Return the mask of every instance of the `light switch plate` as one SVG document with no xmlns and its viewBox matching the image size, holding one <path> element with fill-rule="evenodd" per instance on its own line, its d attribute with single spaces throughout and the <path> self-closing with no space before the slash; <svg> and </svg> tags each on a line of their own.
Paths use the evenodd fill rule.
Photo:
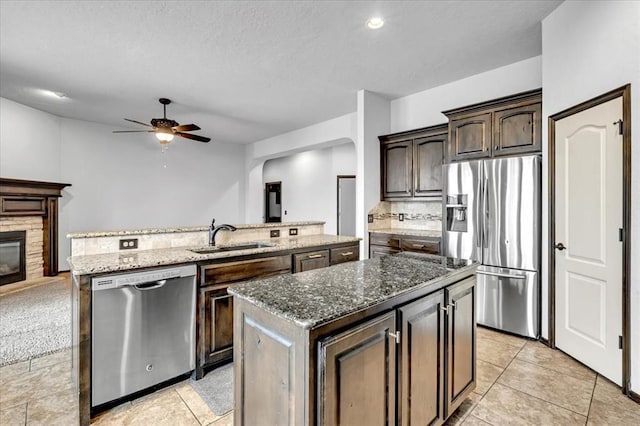
<svg viewBox="0 0 640 426">
<path fill-rule="evenodd" d="M 372 223 L 374 222 L 374 218 L 373 214 L 368 214 L 367 219 L 368 217 L 368 223 Z"/>
<path fill-rule="evenodd" d="M 399 213 L 399 221 L 404 221 L 404 213 Z"/>
</svg>

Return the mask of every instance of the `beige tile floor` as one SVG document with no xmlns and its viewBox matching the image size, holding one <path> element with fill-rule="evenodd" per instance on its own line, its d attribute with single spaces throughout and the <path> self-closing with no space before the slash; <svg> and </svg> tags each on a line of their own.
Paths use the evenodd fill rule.
<svg viewBox="0 0 640 426">
<path fill-rule="evenodd" d="M 543 344 L 479 327 L 477 347 L 477 386 L 471 397 L 465 401 L 455 414 L 448 420 L 447 425 L 615 425 L 640 425 L 640 405 L 625 397 L 616 385 L 559 351 L 550 349 Z"/>
<path fill-rule="evenodd" d="M 623 396 L 618 388 L 607 380 L 558 351 L 552 350 L 539 343 L 479 328 L 477 355 L 477 388 L 446 424 L 453 425 L 518 425 L 522 424 L 545 425 L 640 425 L 640 405 Z M 72 425 L 76 423 L 77 416 L 70 374 L 70 351 L 65 351 L 0 368 L 0 425 Z M 108 425 L 207 425 L 220 426 L 233 424 L 233 412 L 220 416 L 213 413 L 186 380 L 175 385 L 112 409 L 93 419 L 93 424 Z"/>
</svg>

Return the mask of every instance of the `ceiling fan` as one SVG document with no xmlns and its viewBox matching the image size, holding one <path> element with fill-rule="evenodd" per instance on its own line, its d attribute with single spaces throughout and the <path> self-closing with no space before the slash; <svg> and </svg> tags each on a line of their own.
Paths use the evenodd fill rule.
<svg viewBox="0 0 640 426">
<path fill-rule="evenodd" d="M 176 135 L 184 138 L 206 143 L 212 139 L 210 138 L 196 135 L 184 132 L 200 130 L 200 127 L 194 124 L 180 125 L 177 121 L 166 118 L 166 106 L 171 103 L 171 100 L 166 98 L 160 98 L 159 101 L 163 106 L 164 110 L 164 114 L 163 118 L 154 118 L 150 120 L 150 125 L 139 121 L 125 118 L 124 120 L 152 128 L 152 130 L 121 130 L 113 131 L 113 133 L 123 133 L 142 132 L 155 133 L 156 137 L 164 147 L 170 143 Z"/>
</svg>

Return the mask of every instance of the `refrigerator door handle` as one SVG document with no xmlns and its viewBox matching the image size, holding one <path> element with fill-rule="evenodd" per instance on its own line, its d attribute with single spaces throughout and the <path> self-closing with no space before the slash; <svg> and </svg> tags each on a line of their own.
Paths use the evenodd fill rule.
<svg viewBox="0 0 640 426">
<path fill-rule="evenodd" d="M 479 271 L 479 270 L 475 272 L 478 274 L 494 276 L 507 278 L 518 279 L 527 279 L 526 275 L 514 274 L 509 274 L 499 273 L 487 271 Z"/>
<path fill-rule="evenodd" d="M 487 236 L 488 234 L 487 230 L 488 222 L 490 217 L 489 212 L 488 192 L 489 180 L 485 175 L 484 183 L 482 199 L 483 197 L 483 207 L 485 215 L 483 222 L 482 231 L 482 238 L 483 244 L 482 248 L 488 248 Z"/>
<path fill-rule="evenodd" d="M 481 214 L 476 214 L 476 243 L 477 246 L 481 251 L 482 247 L 482 239 L 483 237 L 480 230 L 481 226 Z M 477 189 L 476 193 L 480 197 L 483 182 L 482 179 L 478 178 L 477 182 Z M 478 205 L 479 203 L 479 209 L 483 209 L 483 201 L 484 200 L 480 199 Z"/>
</svg>

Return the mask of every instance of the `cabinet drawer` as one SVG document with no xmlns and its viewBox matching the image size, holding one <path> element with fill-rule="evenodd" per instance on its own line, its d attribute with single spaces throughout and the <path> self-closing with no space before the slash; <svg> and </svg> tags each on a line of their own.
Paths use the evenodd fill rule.
<svg viewBox="0 0 640 426">
<path fill-rule="evenodd" d="M 400 249 L 400 237 L 388 234 L 378 233 L 370 233 L 370 244 L 374 245 L 385 246 L 392 248 Z"/>
<path fill-rule="evenodd" d="M 433 254 L 440 254 L 440 244 L 439 240 L 433 239 L 434 240 L 412 239 L 406 239 L 402 238 L 402 250 L 405 251 L 426 253 Z"/>
<path fill-rule="evenodd" d="M 293 254 L 294 269 L 294 273 L 306 271 L 330 266 L 329 255 L 329 249 L 297 254 Z"/>
<path fill-rule="evenodd" d="M 330 262 L 332 265 L 346 262 L 359 260 L 359 246 L 350 246 L 348 247 L 334 248 L 330 250 Z"/>
<path fill-rule="evenodd" d="M 202 281 L 201 285 L 211 285 L 225 283 L 230 283 L 252 279 L 272 276 L 290 272 L 291 268 L 291 255 L 283 255 L 256 259 L 202 266 Z"/>
<path fill-rule="evenodd" d="M 370 245 L 369 251 L 370 249 L 369 257 L 371 258 L 375 258 L 390 254 L 399 253 L 400 251 L 399 249 L 395 249 L 387 247 L 388 246 L 382 246 Z"/>
</svg>

